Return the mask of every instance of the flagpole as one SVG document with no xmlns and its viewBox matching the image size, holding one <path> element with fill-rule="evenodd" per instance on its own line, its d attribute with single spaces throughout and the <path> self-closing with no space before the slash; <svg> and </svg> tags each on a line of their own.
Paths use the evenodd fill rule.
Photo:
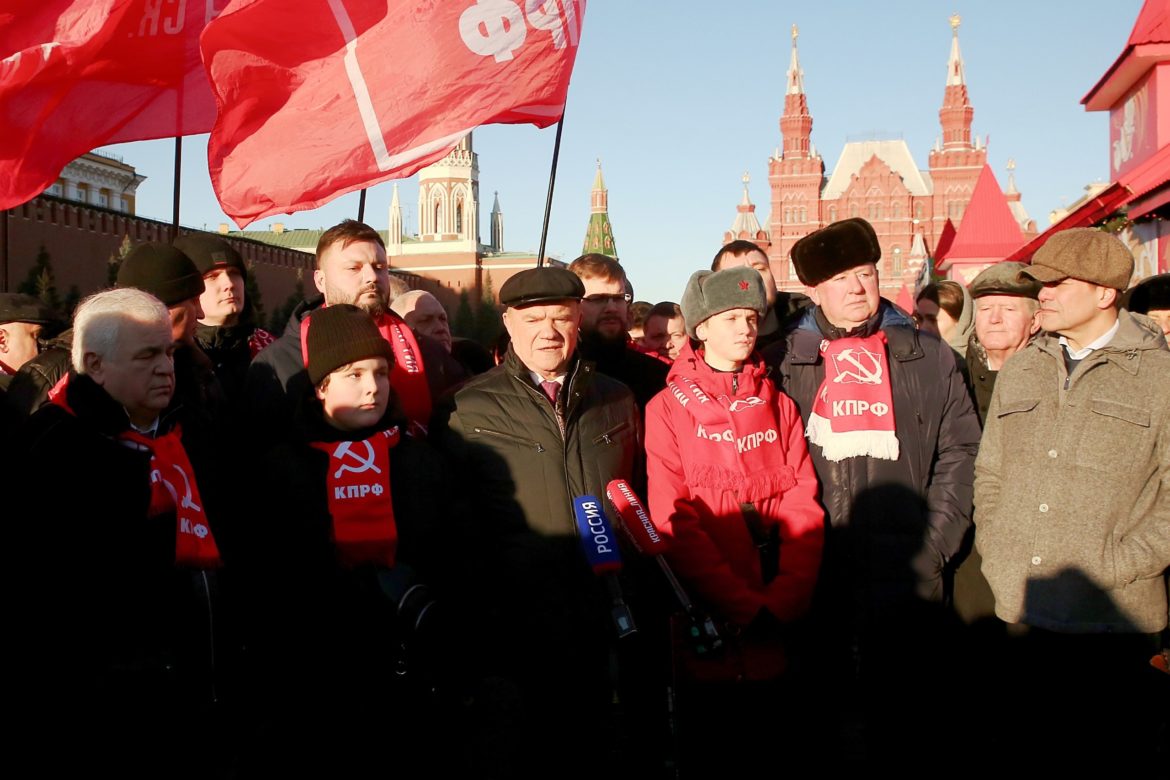
<svg viewBox="0 0 1170 780">
<path fill-rule="evenodd" d="M 8 292 L 9 261 L 8 240 L 9 209 L 0 210 L 0 292 Z"/>
<path fill-rule="evenodd" d="M 172 242 L 179 237 L 180 191 L 181 160 L 182 154 L 182 136 L 175 136 L 174 166 L 173 203 L 172 236 Z"/>
<path fill-rule="evenodd" d="M 359 201 L 357 221 L 364 223 L 364 215 L 366 203 L 366 197 L 367 189 L 363 188 L 360 192 Z"/>
<path fill-rule="evenodd" d="M 558 122 L 554 145 L 545 212 L 537 261 L 537 267 L 542 267 L 544 263 L 545 251 L 552 204 L 556 173 L 562 134 L 564 115 L 564 110 L 561 118 Z"/>
</svg>

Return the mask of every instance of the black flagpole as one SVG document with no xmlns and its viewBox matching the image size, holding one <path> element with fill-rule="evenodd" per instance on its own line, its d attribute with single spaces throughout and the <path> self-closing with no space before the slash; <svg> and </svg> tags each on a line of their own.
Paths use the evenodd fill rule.
<svg viewBox="0 0 1170 780">
<path fill-rule="evenodd" d="M 360 192 L 359 201 L 357 221 L 364 223 L 364 215 L 366 203 L 366 195 L 367 191 L 364 187 Z"/>
<path fill-rule="evenodd" d="M 554 145 L 547 198 L 537 263 L 537 267 L 542 267 L 544 263 L 545 252 L 555 183 L 555 179 L 560 149 L 564 117 L 564 111 L 561 118 L 558 122 Z"/>
<path fill-rule="evenodd" d="M 173 201 L 172 242 L 179 237 L 180 191 L 181 162 L 182 152 L 182 136 L 175 136 L 174 168 Z"/>
</svg>

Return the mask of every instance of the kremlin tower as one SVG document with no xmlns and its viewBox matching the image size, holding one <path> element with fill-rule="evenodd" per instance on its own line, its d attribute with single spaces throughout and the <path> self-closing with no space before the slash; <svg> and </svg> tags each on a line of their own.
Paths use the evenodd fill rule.
<svg viewBox="0 0 1170 780">
<path fill-rule="evenodd" d="M 793 244 L 802 237 L 833 222 L 852 217 L 863 217 L 873 224 L 883 252 L 880 270 L 883 294 L 893 299 L 905 283 L 912 286 L 925 261 L 923 254 L 933 257 L 949 220 L 952 233 L 959 228 L 986 163 L 987 149 L 971 132 L 974 110 L 969 98 L 958 37 L 959 16 L 950 17 L 952 36 L 943 99 L 939 114 L 941 137 L 929 155 L 927 170 L 920 170 L 904 140 L 871 140 L 846 143 L 830 174 L 811 139 L 813 124 L 798 54 L 798 30 L 794 24 L 783 111 L 779 123 L 783 144 L 768 161 L 772 213 L 758 239 L 748 228 L 756 220 L 746 191 L 731 229 L 724 234 L 724 243 L 743 237 L 758 243 L 768 256 L 780 290 L 802 290 L 788 256 Z M 995 187 L 996 196 L 1004 200 L 1025 238 L 1035 234 L 1036 228 L 1024 210 L 1012 176 L 1006 196 Z"/>
</svg>

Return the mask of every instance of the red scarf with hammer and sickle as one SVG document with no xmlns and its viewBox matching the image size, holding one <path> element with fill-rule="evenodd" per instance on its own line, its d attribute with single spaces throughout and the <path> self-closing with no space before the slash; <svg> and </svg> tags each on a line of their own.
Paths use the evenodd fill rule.
<svg viewBox="0 0 1170 780">
<path fill-rule="evenodd" d="M 811 442 L 820 446 L 827 460 L 838 461 L 851 457 L 864 456 L 897 461 L 899 454 L 899 443 L 896 435 L 885 333 L 880 331 L 869 337 L 850 337 L 822 341 L 820 351 L 823 358 L 825 377 L 817 394 L 806 428 L 806 435 Z"/>
<path fill-rule="evenodd" d="M 127 446 L 151 453 L 150 469 L 151 493 L 147 516 L 153 518 L 174 512 L 176 520 L 175 565 L 200 569 L 219 567 L 222 563 L 216 543 L 206 516 L 193 469 L 181 441 L 181 428 L 176 425 L 170 432 L 152 438 L 131 430 L 121 432 L 117 438 Z M 77 416 L 66 400 L 68 375 L 49 392 L 50 401 L 72 415 Z"/>
<path fill-rule="evenodd" d="M 390 464 L 389 451 L 401 440 L 398 426 L 376 433 L 366 440 L 333 442 L 311 442 L 310 446 L 329 454 L 326 482 L 329 510 L 332 520 L 332 537 L 340 559 L 348 567 L 370 562 L 392 567 L 395 562 L 398 537 L 390 488 Z"/>
</svg>

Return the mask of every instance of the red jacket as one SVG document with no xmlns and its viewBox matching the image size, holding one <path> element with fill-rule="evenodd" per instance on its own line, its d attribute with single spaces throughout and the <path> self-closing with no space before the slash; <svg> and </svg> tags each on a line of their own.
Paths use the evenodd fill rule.
<svg viewBox="0 0 1170 780">
<path fill-rule="evenodd" d="M 728 620 L 741 625 L 749 624 L 763 607 L 782 622 L 794 620 L 807 612 L 818 573 L 823 545 L 823 511 L 817 499 L 818 483 L 807 449 L 800 415 L 792 400 L 774 387 L 762 362 L 746 363 L 738 374 L 715 371 L 688 345 L 672 366 L 668 387 L 652 400 L 646 409 L 646 438 L 649 508 L 653 519 L 670 542 L 669 559 L 679 577 L 701 598 Z M 767 413 L 755 408 L 749 416 L 726 411 L 726 418 L 738 424 L 752 418 L 760 431 L 701 425 L 674 392 L 689 379 L 724 409 L 739 400 L 738 408 L 751 407 L 750 398 L 769 398 Z M 766 585 L 762 582 L 760 556 L 744 519 L 741 502 L 753 502 L 765 527 L 779 526 L 778 575 Z M 768 472 L 739 476 L 747 459 L 764 453 L 742 454 L 757 447 L 776 448 Z"/>
</svg>

